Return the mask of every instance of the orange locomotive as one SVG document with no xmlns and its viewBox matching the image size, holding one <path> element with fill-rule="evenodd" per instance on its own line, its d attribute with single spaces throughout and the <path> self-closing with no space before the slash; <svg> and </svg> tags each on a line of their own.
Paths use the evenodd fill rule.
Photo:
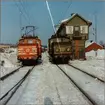
<svg viewBox="0 0 105 105">
<path fill-rule="evenodd" d="M 23 35 L 19 41 L 18 46 L 18 52 L 17 59 L 23 62 L 21 63 L 24 63 L 26 61 L 32 60 L 31 61 L 33 60 L 36 61 L 40 58 L 41 58 L 41 52 L 42 54 L 41 45 L 41 41 L 36 35 L 35 37 L 33 33 L 33 35 L 28 35 L 28 33 L 24 34 L 26 35 Z M 29 27 L 33 27 L 34 28 L 33 26 L 27 26 L 26 29 Z"/>
</svg>

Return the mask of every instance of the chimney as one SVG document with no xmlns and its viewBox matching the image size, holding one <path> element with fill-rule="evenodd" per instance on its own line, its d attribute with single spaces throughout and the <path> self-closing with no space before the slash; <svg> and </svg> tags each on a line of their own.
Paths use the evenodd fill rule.
<svg viewBox="0 0 105 105">
<path fill-rule="evenodd" d="M 89 41 L 92 43 L 93 41 L 94 40 Z"/>
<path fill-rule="evenodd" d="M 75 14 L 76 13 L 71 13 L 71 16 Z"/>
</svg>

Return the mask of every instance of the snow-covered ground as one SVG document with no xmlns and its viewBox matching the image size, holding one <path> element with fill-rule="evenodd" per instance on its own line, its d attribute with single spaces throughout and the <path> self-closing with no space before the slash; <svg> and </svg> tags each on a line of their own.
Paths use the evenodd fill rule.
<svg viewBox="0 0 105 105">
<path fill-rule="evenodd" d="M 67 65 L 59 65 L 73 80 L 74 82 L 75 80 L 76 85 L 77 83 L 79 87 L 83 89 L 86 93 L 87 95 L 88 93 L 89 98 L 90 96 L 92 100 L 96 103 L 98 104 L 96 105 L 104 105 L 104 86 L 105 84 L 99 81 L 98 81 L 91 77 L 78 70 L 75 69 Z"/>
<path fill-rule="evenodd" d="M 9 102 L 8 105 L 12 104 L 21 105 L 31 104 L 42 105 L 54 105 L 52 104 L 59 105 L 66 105 L 64 104 L 71 105 L 92 105 L 88 103 L 90 103 L 84 95 L 73 85 L 71 81 L 69 81 L 67 77 L 61 72 L 60 71 L 56 65 L 50 63 L 47 56 L 48 56 L 45 52 L 43 55 L 43 63 L 35 67 L 35 69 L 33 70 L 28 78 L 14 96 Z"/>
<path fill-rule="evenodd" d="M 14 105 L 12 104 L 19 105 L 33 104 L 52 105 L 54 104 L 59 105 L 57 104 L 62 105 L 66 104 L 71 105 L 91 105 L 89 101 L 87 99 L 74 85 L 58 68 L 56 65 L 50 63 L 48 57 L 49 56 L 47 52 L 46 52 L 42 54 L 42 63 L 36 66 L 29 76 L 17 91 L 9 102 L 8 105 Z M 85 91 L 91 96 L 93 100 L 96 100 L 97 104 L 100 105 L 105 105 L 103 104 L 104 100 L 104 88 L 103 84 L 105 84 L 98 81 L 99 80 L 94 80 L 90 78 L 87 76 L 85 76 L 79 72 L 77 74 L 73 68 L 71 69 L 66 65 L 64 65 L 64 70 L 67 69 L 66 72 L 78 83 L 80 87 L 84 88 L 84 92 Z M 100 52 L 101 58 L 100 60 L 98 55 L 97 59 L 95 56 L 94 58 L 92 53 L 87 54 L 87 60 L 85 61 L 73 60 L 75 61 L 70 61 L 70 65 L 71 64 L 82 69 L 91 74 L 95 75 L 101 79 L 104 80 L 104 71 L 105 73 L 104 64 L 104 54 L 103 56 L 101 50 Z M 6 92 L 26 73 L 28 67 L 24 68 L 21 69 L 21 70 L 10 77 L 4 81 L 0 81 L 1 88 L 0 91 L 2 88 L 2 95 Z M 13 52 L 9 55 L 10 54 L 5 55 L 8 56 L 9 60 L 9 62 L 7 58 L 6 60 L 6 64 L 9 65 L 11 65 L 11 67 L 7 66 L 8 70 L 3 70 L 4 74 L 13 69 L 10 68 L 14 68 L 16 63 L 15 61 L 16 59 L 16 52 L 17 51 Z M 6 65 L 2 67 L 3 69 L 6 68 Z M 1 56 L 3 56 L 5 60 L 4 54 Z M 11 63 L 12 61 L 13 59 L 13 63 Z"/>
<path fill-rule="evenodd" d="M 89 52 L 86 53 L 86 57 L 88 61 L 90 59 L 101 60 L 105 60 L 105 49 L 100 50 L 100 49 L 96 51 L 93 50 Z M 96 56 L 96 54 L 97 54 L 97 55 Z"/>
<path fill-rule="evenodd" d="M 95 51 L 87 52 L 86 55 L 87 60 L 83 61 L 78 60 L 70 61 L 70 64 L 79 68 L 84 71 L 89 73 L 99 78 L 104 81 L 105 81 L 105 50 L 98 50 L 97 53 L 97 57 L 95 57 Z"/>
<path fill-rule="evenodd" d="M 13 67 L 17 66 L 17 50 L 12 48 L 7 50 L 3 53 L 0 53 L 0 57 L 1 55 L 0 60 L 0 61 L 4 61 L 4 67 Z"/>
<path fill-rule="evenodd" d="M 17 56 L 16 58 L 17 53 L 17 50 L 13 48 L 11 48 L 7 50 L 7 48 L 4 53 L 0 53 L 0 77 L 1 77 L 6 74 L 12 71 L 17 68 L 18 68 L 17 61 Z M 4 61 L 3 65 L 2 63 L 1 65 L 2 61 Z"/>
<path fill-rule="evenodd" d="M 25 67 L 23 68 L 22 68 L 17 72 L 3 81 L 0 82 L 1 87 L 0 91 L 1 91 L 0 97 L 5 93 L 19 81 L 26 73 L 30 68 L 33 68 L 31 67 Z"/>
</svg>

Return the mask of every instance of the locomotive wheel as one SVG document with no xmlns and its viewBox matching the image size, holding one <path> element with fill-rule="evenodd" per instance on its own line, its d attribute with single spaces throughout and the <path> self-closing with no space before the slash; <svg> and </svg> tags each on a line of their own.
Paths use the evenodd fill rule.
<svg viewBox="0 0 105 105">
<path fill-rule="evenodd" d="M 22 65 L 25 66 L 26 64 L 26 62 L 24 61 L 22 61 Z"/>
</svg>

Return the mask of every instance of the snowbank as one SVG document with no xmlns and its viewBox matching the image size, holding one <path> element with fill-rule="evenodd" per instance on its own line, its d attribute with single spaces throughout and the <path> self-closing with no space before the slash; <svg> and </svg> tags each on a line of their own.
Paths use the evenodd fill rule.
<svg viewBox="0 0 105 105">
<path fill-rule="evenodd" d="M 104 81 L 105 81 L 105 67 L 104 60 L 100 60 L 90 59 L 92 60 L 80 61 L 78 60 L 70 61 L 70 64 L 78 68 L 79 68 L 84 71 L 95 76 Z"/>
<path fill-rule="evenodd" d="M 17 56 L 16 52 L 17 54 L 17 49 L 13 48 L 11 48 L 7 50 L 7 48 L 4 53 L 0 53 L 0 64 L 1 64 L 3 60 L 4 64 L 1 66 L 8 68 L 12 67 L 16 67 L 17 63 L 17 59 L 16 54 Z"/>
<path fill-rule="evenodd" d="M 105 50 L 104 49 L 100 50 L 100 49 L 96 51 L 93 50 L 89 52 L 86 53 L 86 58 L 89 59 L 99 59 L 104 60 L 105 58 Z M 97 55 L 96 57 L 96 53 L 97 51 Z"/>
<path fill-rule="evenodd" d="M 86 53 L 86 56 L 87 60 L 83 61 L 76 60 L 72 61 L 70 61 L 70 65 L 71 64 L 76 67 L 79 68 L 84 71 L 97 77 L 104 81 L 105 81 L 105 50 L 104 49 L 102 50 L 97 50 L 97 57 L 95 54 L 96 52 L 92 50 L 92 51 Z"/>
<path fill-rule="evenodd" d="M 91 51 L 86 53 L 86 56 L 87 60 L 83 61 L 76 60 L 72 61 L 70 61 L 70 65 L 71 63 L 72 65 L 77 67 L 88 73 L 93 75 L 99 78 L 104 81 L 105 81 L 105 72 L 104 74 L 105 70 L 105 50 L 98 50 L 97 52 L 97 56 L 95 55 L 95 51 Z"/>
<path fill-rule="evenodd" d="M 4 61 L 3 67 L 14 67 L 14 64 L 13 66 L 12 62 L 9 61 L 9 59 L 2 55 L 1 58 L 1 62 Z"/>
</svg>

